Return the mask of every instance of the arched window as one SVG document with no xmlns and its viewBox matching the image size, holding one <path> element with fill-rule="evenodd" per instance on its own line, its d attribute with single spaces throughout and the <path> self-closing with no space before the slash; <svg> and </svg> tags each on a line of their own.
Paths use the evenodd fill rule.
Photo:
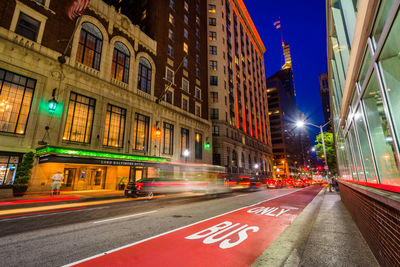
<svg viewBox="0 0 400 267">
<path fill-rule="evenodd" d="M 138 89 L 145 92 L 150 94 L 151 92 L 151 84 L 152 70 L 151 65 L 149 61 L 143 57 L 141 57 L 139 61 L 138 80 Z"/>
<path fill-rule="evenodd" d="M 112 68 L 111 73 L 112 77 L 116 79 L 125 83 L 128 83 L 129 79 L 130 54 L 129 50 L 123 43 L 119 42 L 115 42 L 114 51 L 113 50 Z"/>
<path fill-rule="evenodd" d="M 103 37 L 99 29 L 94 25 L 90 23 L 86 22 L 82 23 L 82 27 L 78 46 L 77 55 L 77 61 L 83 64 L 98 70 L 100 69 L 100 64 L 102 47 Z"/>
</svg>

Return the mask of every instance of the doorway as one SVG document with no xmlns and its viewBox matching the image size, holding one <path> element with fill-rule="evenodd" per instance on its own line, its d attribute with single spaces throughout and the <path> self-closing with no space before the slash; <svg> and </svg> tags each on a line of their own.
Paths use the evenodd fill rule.
<svg viewBox="0 0 400 267">
<path fill-rule="evenodd" d="M 64 181 L 63 190 L 73 190 L 74 184 L 75 183 L 76 171 L 78 169 L 74 168 L 65 168 L 64 171 Z"/>
</svg>

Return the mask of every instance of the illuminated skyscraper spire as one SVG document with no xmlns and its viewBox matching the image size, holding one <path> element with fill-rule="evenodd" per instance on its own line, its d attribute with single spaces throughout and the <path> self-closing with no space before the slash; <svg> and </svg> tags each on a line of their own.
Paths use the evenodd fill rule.
<svg viewBox="0 0 400 267">
<path fill-rule="evenodd" d="M 275 28 L 280 30 L 281 35 L 281 39 L 282 43 L 283 53 L 285 61 L 284 66 L 283 64 L 282 69 L 285 69 L 292 68 L 292 62 L 291 57 L 290 48 L 289 44 L 285 43 L 283 39 L 283 34 L 281 22 L 280 18 L 277 18 L 279 19 L 272 24 L 276 27 Z"/>
</svg>

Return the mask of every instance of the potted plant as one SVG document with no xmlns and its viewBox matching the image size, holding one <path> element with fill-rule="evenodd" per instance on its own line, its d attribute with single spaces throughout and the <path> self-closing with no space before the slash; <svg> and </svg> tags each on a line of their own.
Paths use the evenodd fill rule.
<svg viewBox="0 0 400 267">
<path fill-rule="evenodd" d="M 15 177 L 13 187 L 13 193 L 14 197 L 19 197 L 24 195 L 27 190 L 28 186 L 28 183 L 31 177 L 31 170 L 33 166 L 34 154 L 33 152 L 29 152 L 24 155 L 24 156 L 21 163 L 18 166 Z"/>
</svg>

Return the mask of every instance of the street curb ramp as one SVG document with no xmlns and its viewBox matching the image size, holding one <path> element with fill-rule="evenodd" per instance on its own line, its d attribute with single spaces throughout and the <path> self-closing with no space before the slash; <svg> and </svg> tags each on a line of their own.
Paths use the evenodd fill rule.
<svg viewBox="0 0 400 267">
<path fill-rule="evenodd" d="M 318 194 L 302 212 L 297 216 L 293 222 L 256 260 L 252 265 L 252 267 L 271 266 L 279 266 L 289 267 L 300 266 L 302 257 L 305 247 L 306 242 L 310 233 L 317 216 L 323 200 L 325 191 L 324 187 Z"/>
</svg>

